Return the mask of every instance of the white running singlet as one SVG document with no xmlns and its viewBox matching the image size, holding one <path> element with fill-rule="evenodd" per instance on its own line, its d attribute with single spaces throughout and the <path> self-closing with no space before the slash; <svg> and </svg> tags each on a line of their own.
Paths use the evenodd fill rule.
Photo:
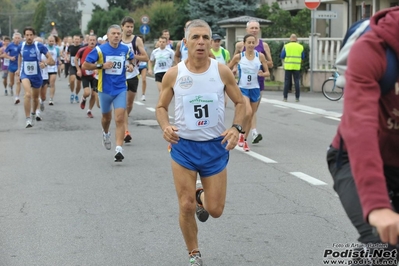
<svg viewBox="0 0 399 266">
<path fill-rule="evenodd" d="M 174 57 L 174 51 L 168 48 L 163 48 L 165 49 L 156 48 L 151 54 L 150 61 L 154 61 L 154 74 L 165 72 L 170 68 L 171 68 L 173 63 Z"/>
<path fill-rule="evenodd" d="M 254 59 L 250 60 L 246 59 L 245 52 L 241 52 L 241 58 L 238 64 L 238 74 L 239 72 L 238 78 L 239 76 L 238 86 L 243 89 L 253 89 L 260 88 L 258 80 L 258 71 L 260 70 L 261 64 L 259 57 L 259 54 L 256 50 L 255 53 Z"/>
<path fill-rule="evenodd" d="M 211 63 L 208 69 L 202 73 L 193 73 L 188 70 L 183 60 L 178 65 L 178 72 L 175 83 L 173 87 L 175 98 L 175 125 L 178 129 L 177 134 L 182 138 L 197 141 L 207 141 L 219 137 L 225 131 L 224 118 L 225 113 L 224 104 L 225 99 L 224 88 L 225 86 L 221 79 L 218 67 L 218 62 L 210 57 Z"/>
<path fill-rule="evenodd" d="M 139 75 L 139 69 L 136 58 L 132 60 L 135 62 L 134 65 L 133 71 L 131 72 L 126 71 L 126 79 L 131 79 Z M 132 42 L 126 43 L 122 41 L 121 42 L 121 43 L 129 47 L 131 53 L 135 54 L 133 47 Z M 127 61 L 126 66 L 129 66 L 130 63 L 128 62 Z"/>
</svg>

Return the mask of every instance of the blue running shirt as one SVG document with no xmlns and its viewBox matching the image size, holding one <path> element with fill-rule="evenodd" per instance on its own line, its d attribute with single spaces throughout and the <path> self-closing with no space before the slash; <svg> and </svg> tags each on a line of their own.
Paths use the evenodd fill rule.
<svg viewBox="0 0 399 266">
<path fill-rule="evenodd" d="M 94 64 L 104 64 L 105 62 L 112 61 L 114 66 L 110 69 L 102 69 L 98 70 L 98 91 L 111 95 L 117 95 L 122 92 L 127 90 L 126 77 L 126 60 L 132 60 L 134 57 L 128 46 L 119 43 L 117 48 L 112 47 L 108 42 L 97 47 L 90 52 L 86 58 L 86 62 Z"/>
<path fill-rule="evenodd" d="M 7 47 L 5 50 L 5 53 L 12 57 L 15 57 L 16 60 L 12 61 L 13 60 L 10 60 L 9 67 L 9 69 L 15 69 L 15 71 L 18 67 L 18 58 L 19 54 L 18 49 L 18 45 L 17 45 L 13 42 L 11 42 Z"/>
<path fill-rule="evenodd" d="M 37 42 L 35 42 L 31 44 L 24 43 L 26 45 L 20 44 L 18 48 L 18 52 L 21 53 L 22 57 L 21 72 L 21 78 L 28 77 L 40 77 L 41 79 L 41 73 L 39 65 L 40 59 L 40 54 L 46 55 L 48 53 L 48 49 L 41 43 Z M 24 46 L 22 52 L 22 46 Z"/>
</svg>

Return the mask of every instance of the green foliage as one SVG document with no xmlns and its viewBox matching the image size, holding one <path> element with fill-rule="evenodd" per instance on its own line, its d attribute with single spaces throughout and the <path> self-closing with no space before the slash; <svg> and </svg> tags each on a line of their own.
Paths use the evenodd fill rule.
<svg viewBox="0 0 399 266">
<path fill-rule="evenodd" d="M 190 0 L 174 0 L 173 3 L 175 10 L 176 10 L 174 19 L 169 27 L 170 35 L 171 35 L 171 39 L 176 40 L 181 40 L 184 36 L 184 27 L 186 22 L 190 20 L 190 17 L 187 8 L 189 1 Z"/>
<path fill-rule="evenodd" d="M 211 27 L 213 33 L 218 33 L 224 36 L 225 30 L 221 28 L 216 24 L 221 20 L 246 15 L 248 14 L 248 10 L 255 10 L 256 4 L 259 2 L 255 0 L 248 0 L 244 1 L 240 0 L 220 0 L 216 1 L 210 0 L 204 0 L 200 1 L 196 0 L 189 0 L 187 9 L 189 13 L 191 19 L 202 19 L 206 21 Z"/>
<path fill-rule="evenodd" d="M 289 11 L 284 10 L 280 8 L 278 2 L 274 2 L 270 7 L 268 4 L 263 5 L 255 11 L 255 15 L 258 17 L 270 20 L 274 23 L 273 24 L 263 28 L 262 31 L 262 36 L 266 38 L 279 38 L 288 37 L 294 32 L 298 37 L 308 37 L 310 33 L 311 18 L 310 17 L 310 10 L 304 9 L 298 12 L 296 16 L 292 16 Z"/>
<path fill-rule="evenodd" d="M 99 36 L 103 36 L 107 33 L 108 27 L 114 24 L 120 25 L 122 18 L 128 15 L 129 15 L 127 10 L 125 10 L 120 7 L 116 7 L 112 8 L 108 11 L 105 10 L 97 6 L 96 5 L 92 15 L 92 18 L 88 24 L 88 30 L 89 32 L 92 28 L 93 29 L 95 34 Z"/>
<path fill-rule="evenodd" d="M 122 9 L 125 9 L 131 11 L 133 10 L 133 1 L 131 0 L 107 0 L 107 1 L 109 8 L 110 9 L 114 9 L 112 8 L 118 7 Z"/>
<path fill-rule="evenodd" d="M 283 42 L 275 41 L 268 41 L 267 43 L 269 46 L 271 51 L 272 61 L 273 59 L 274 68 L 276 68 L 280 66 L 282 66 L 282 62 L 280 58 L 280 54 L 283 48 L 284 44 Z"/>
<path fill-rule="evenodd" d="M 285 43 L 281 41 L 268 41 L 267 44 L 269 45 L 274 66 L 273 65 L 273 69 L 277 69 L 277 68 L 282 66 L 282 59 L 280 59 L 280 55 Z M 302 74 L 307 73 L 309 68 L 310 68 L 309 55 L 309 44 L 304 42 L 299 42 L 302 46 L 303 44 L 305 54 L 305 58 L 302 63 L 301 70 Z"/>
<path fill-rule="evenodd" d="M 140 26 L 142 25 L 140 20 L 143 15 L 147 15 L 150 19 L 149 25 L 150 27 L 150 33 L 144 36 L 145 40 L 153 40 L 158 38 L 162 34 L 162 30 L 169 29 L 170 24 L 166 24 L 165 22 L 170 22 L 174 21 L 176 14 L 173 4 L 173 2 L 169 1 L 158 1 L 153 2 L 150 6 L 146 6 L 138 9 L 134 12 L 129 15 L 134 18 L 135 22 L 134 34 L 138 35 L 142 35 L 139 30 Z M 173 35 L 171 35 L 171 39 L 174 39 Z"/>
<path fill-rule="evenodd" d="M 151 6 L 150 14 L 151 18 L 150 24 L 151 28 L 150 37 L 154 38 L 155 39 L 161 36 L 162 34 L 162 30 L 167 29 L 169 25 L 164 23 L 166 22 L 174 20 L 175 12 L 173 5 L 173 2 L 167 2 L 155 1 Z"/>
<path fill-rule="evenodd" d="M 45 0 L 41 0 L 35 10 L 33 21 L 33 28 L 36 29 L 41 29 L 43 25 L 45 19 L 46 13 L 46 2 Z"/>
<path fill-rule="evenodd" d="M 134 0 L 136 1 L 132 1 L 132 9 L 133 11 L 139 8 L 142 8 L 146 6 L 149 6 L 155 1 L 151 0 Z"/>
<path fill-rule="evenodd" d="M 81 11 L 78 11 L 78 4 L 83 2 L 80 0 L 47 0 L 46 9 L 52 11 L 47 13 L 43 24 L 40 30 L 46 33 L 50 33 L 52 29 L 51 22 L 56 22 L 56 28 L 59 37 L 70 35 L 75 32 L 80 31 L 80 24 L 82 13 Z"/>
</svg>

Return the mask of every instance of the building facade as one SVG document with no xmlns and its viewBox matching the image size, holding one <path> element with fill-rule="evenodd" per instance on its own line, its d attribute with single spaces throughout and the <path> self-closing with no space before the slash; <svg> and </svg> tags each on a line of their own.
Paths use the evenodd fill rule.
<svg viewBox="0 0 399 266">
<path fill-rule="evenodd" d="M 337 13 L 337 19 L 321 20 L 316 20 L 316 32 L 320 34 L 323 37 L 342 37 L 350 25 L 356 21 L 361 19 L 370 17 L 379 10 L 399 5 L 399 0 L 321 0 L 321 3 L 317 11 L 332 11 Z M 304 0 L 260 0 L 260 4 L 265 4 L 272 5 L 272 3 L 277 2 L 282 9 L 289 11 L 294 15 L 299 11 L 305 8 Z"/>
<path fill-rule="evenodd" d="M 79 11 L 82 11 L 81 28 L 82 34 L 86 33 L 84 32 L 88 32 L 92 29 L 87 29 L 87 26 L 92 16 L 92 12 L 94 8 L 92 0 L 83 0 L 83 4 L 79 4 Z M 95 3 L 96 4 L 100 6 L 102 8 L 106 9 L 108 8 L 108 4 L 106 0 L 96 0 Z M 94 29 L 93 29 L 94 31 L 96 30 Z"/>
</svg>

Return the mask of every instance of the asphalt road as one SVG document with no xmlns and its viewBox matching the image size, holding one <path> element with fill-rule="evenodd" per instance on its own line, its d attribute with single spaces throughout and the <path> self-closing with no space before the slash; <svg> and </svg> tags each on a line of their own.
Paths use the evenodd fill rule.
<svg viewBox="0 0 399 266">
<path fill-rule="evenodd" d="M 154 113 L 158 95 L 155 82 L 150 78 L 145 103 L 137 99 L 129 122 L 134 141 L 124 147 L 125 160 L 121 163 L 113 163 L 114 147 L 109 152 L 102 146 L 100 110 L 95 106 L 93 119 L 88 118 L 78 104 L 70 104 L 67 79 L 58 79 L 54 106 L 46 105 L 42 122 L 35 122 L 33 129 L 25 129 L 23 105 L 14 106 L 12 97 L 0 96 L 0 200 L 0 266 L 61 266 L 188 265 L 187 253 L 178 224 L 178 208 L 166 143 L 156 122 Z M 323 251 L 337 243 L 354 243 L 358 234 L 350 224 L 332 187 L 332 179 L 328 172 L 325 160 L 327 148 L 336 130 L 343 102 L 331 102 L 318 93 L 302 93 L 300 103 L 294 103 L 294 95 L 289 95 L 288 103 L 282 102 L 282 92 L 265 92 L 258 113 L 258 131 L 263 134 L 263 140 L 257 145 L 251 145 L 251 152 L 245 153 L 239 148 L 232 151 L 228 168 L 228 190 L 226 206 L 222 217 L 199 224 L 199 239 L 205 265 L 223 266 L 262 265 L 284 266 L 293 265 L 301 266 L 322 265 Z M 232 103 L 228 102 L 226 124 L 230 125 L 233 115 Z M 114 133 L 114 123 L 110 128 Z"/>
</svg>

